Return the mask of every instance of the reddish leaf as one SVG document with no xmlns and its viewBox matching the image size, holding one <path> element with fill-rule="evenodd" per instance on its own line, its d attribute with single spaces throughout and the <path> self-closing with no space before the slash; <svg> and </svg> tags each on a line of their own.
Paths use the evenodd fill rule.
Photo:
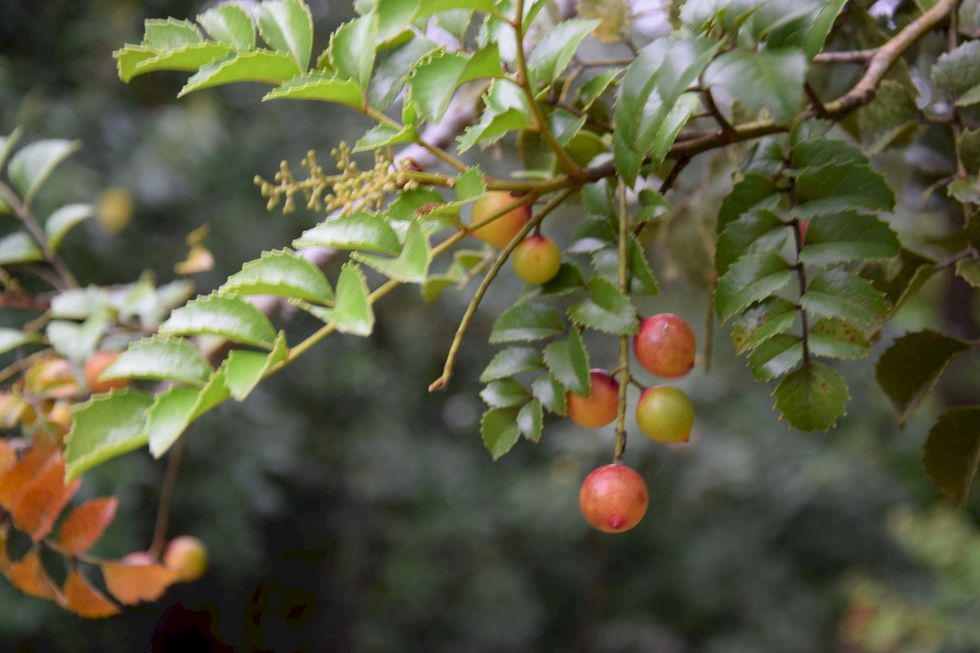
<svg viewBox="0 0 980 653">
<path fill-rule="evenodd" d="M 3 571 L 13 585 L 25 593 L 34 596 L 56 600 L 60 598 L 58 591 L 48 575 L 43 568 L 39 557 L 35 551 L 31 550 L 15 563 L 10 564 L 4 550 L 4 567 Z"/>
<path fill-rule="evenodd" d="M 166 590 L 169 585 L 176 581 L 176 576 L 173 572 L 158 564 L 134 564 L 123 561 L 105 564 L 101 567 L 108 591 L 117 599 L 125 604 L 130 605 L 145 601 L 152 601 L 158 599 Z"/>
<path fill-rule="evenodd" d="M 64 484 L 65 470 L 64 460 L 59 455 L 50 457 L 48 462 L 33 479 L 27 482 L 23 490 L 10 509 L 14 524 L 21 530 L 31 535 L 35 543 L 50 534 L 56 520 L 80 485 L 80 480 L 76 480 L 67 486 Z"/>
<path fill-rule="evenodd" d="M 69 572 L 64 585 L 65 607 L 69 610 L 81 616 L 88 618 L 103 618 L 113 616 L 120 612 L 118 606 L 90 584 L 76 569 L 72 568 Z"/>
<path fill-rule="evenodd" d="M 76 507 L 66 518 L 59 531 L 59 543 L 66 554 L 77 555 L 83 553 L 93 546 L 114 518 L 118 504 L 116 497 L 101 497 L 89 500 Z"/>
<path fill-rule="evenodd" d="M 48 462 L 55 453 L 52 448 L 38 446 L 29 451 L 0 478 L 0 505 L 9 510 L 19 497 L 27 485 Z"/>
</svg>

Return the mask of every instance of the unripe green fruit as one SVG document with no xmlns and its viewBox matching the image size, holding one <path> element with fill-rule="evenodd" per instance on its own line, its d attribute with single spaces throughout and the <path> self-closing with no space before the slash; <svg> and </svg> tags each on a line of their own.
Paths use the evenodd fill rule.
<svg viewBox="0 0 980 653">
<path fill-rule="evenodd" d="M 491 222 L 471 232 L 474 237 L 496 247 L 502 247 L 508 244 L 521 229 L 531 219 L 531 209 L 529 205 L 523 205 L 505 213 Z M 470 225 L 477 224 L 518 201 L 520 197 L 504 191 L 490 191 L 477 199 L 473 205 Z"/>
<path fill-rule="evenodd" d="M 696 338 L 688 323 L 677 315 L 666 313 L 652 316 L 643 320 L 633 342 L 635 355 L 640 364 L 649 371 L 664 378 L 678 378 L 687 374 L 694 367 L 696 352 Z"/>
<path fill-rule="evenodd" d="M 636 415 L 640 430 L 651 440 L 661 443 L 687 442 L 694 420 L 694 411 L 692 403 L 684 392 L 671 386 L 659 385 L 643 391 L 637 404 Z"/>
<path fill-rule="evenodd" d="M 619 463 L 614 463 L 600 467 L 592 471 L 585 479 L 580 489 L 579 500 L 582 513 L 588 523 L 598 530 L 609 533 L 624 532 L 633 528 L 641 521 L 647 510 L 649 501 L 647 486 L 642 477 L 633 469 Z"/>
<path fill-rule="evenodd" d="M 589 428 L 599 428 L 612 422 L 617 417 L 619 384 L 603 370 L 591 370 L 590 375 L 590 397 L 585 397 L 570 392 L 566 392 L 567 411 L 568 415 L 573 421 L 581 426 Z"/>
<path fill-rule="evenodd" d="M 194 581 L 203 576 L 207 568 L 208 558 L 206 549 L 203 543 L 195 537 L 189 536 L 179 536 L 170 541 L 165 551 L 163 560 L 165 567 L 174 572 L 178 580 L 184 582 Z"/>
<path fill-rule="evenodd" d="M 551 280 L 558 273 L 561 263 L 561 252 L 553 240 L 541 235 L 537 235 L 526 238 L 515 248 L 512 259 L 516 274 L 528 284 L 541 285 Z"/>
</svg>

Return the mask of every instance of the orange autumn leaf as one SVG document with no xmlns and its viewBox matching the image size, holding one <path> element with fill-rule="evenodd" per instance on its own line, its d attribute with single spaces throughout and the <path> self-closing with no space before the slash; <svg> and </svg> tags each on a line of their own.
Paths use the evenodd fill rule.
<svg viewBox="0 0 980 653">
<path fill-rule="evenodd" d="M 4 440 L 0 440 L 0 477 L 5 474 L 16 464 L 17 460 L 16 453 L 12 447 Z"/>
<path fill-rule="evenodd" d="M 4 550 L 4 567 L 3 571 L 13 585 L 27 594 L 43 598 L 58 600 L 59 594 L 53 582 L 44 570 L 39 557 L 35 551 L 31 550 L 16 562 L 11 564 L 6 558 L 6 554 Z"/>
<path fill-rule="evenodd" d="M 77 507 L 67 516 L 60 529 L 58 539 L 60 545 L 65 553 L 71 555 L 77 555 L 83 553 L 93 546 L 113 519 L 117 510 L 118 502 L 115 497 L 101 497 L 86 501 Z"/>
<path fill-rule="evenodd" d="M 122 561 L 103 564 L 101 568 L 108 591 L 117 599 L 124 604 L 130 605 L 145 601 L 157 600 L 176 579 L 174 572 L 158 564 L 133 564 Z"/>
<path fill-rule="evenodd" d="M 69 572 L 64 584 L 65 608 L 81 616 L 88 618 L 103 618 L 113 616 L 120 612 L 118 606 L 110 600 L 102 593 L 90 584 L 76 569 L 72 568 Z"/>
<path fill-rule="evenodd" d="M 32 480 L 28 481 L 23 490 L 10 508 L 11 515 L 17 528 L 30 535 L 35 542 L 40 541 L 50 533 L 59 515 L 80 485 L 80 480 L 76 480 L 66 486 L 64 482 L 65 472 L 65 464 L 60 455 L 50 457 L 47 463 Z"/>
<path fill-rule="evenodd" d="M 51 447 L 37 446 L 29 451 L 4 474 L 0 478 L 0 505 L 9 510 L 19 497 L 27 485 L 48 462 L 50 458 L 56 454 Z"/>
</svg>

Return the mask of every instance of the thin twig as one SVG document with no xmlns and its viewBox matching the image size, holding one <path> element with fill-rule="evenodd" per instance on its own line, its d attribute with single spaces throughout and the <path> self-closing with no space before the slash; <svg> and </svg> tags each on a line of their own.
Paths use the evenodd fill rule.
<svg viewBox="0 0 980 653">
<path fill-rule="evenodd" d="M 530 220 L 521 229 L 502 250 L 478 287 L 461 320 L 449 350 L 441 376 L 431 383 L 428 389 L 433 392 L 445 389 L 451 378 L 454 364 L 464 337 L 475 314 L 483 298 L 502 267 L 513 251 L 529 232 L 534 228 L 552 211 L 556 208 L 575 191 L 570 187 L 552 199 Z"/>
<path fill-rule="evenodd" d="M 186 437 L 180 437 L 170 451 L 158 507 L 152 542 L 148 550 L 149 554 L 155 558 L 159 558 L 162 553 L 166 541 L 173 498 L 180 466 L 188 441 Z"/>
<path fill-rule="evenodd" d="M 870 49 L 818 53 L 812 60 L 817 63 L 865 63 L 875 56 L 879 48 L 872 48 Z"/>
<path fill-rule="evenodd" d="M 724 116 L 716 104 L 709 88 L 705 87 L 701 91 L 702 98 L 709 113 L 719 125 L 723 134 L 730 136 L 736 132 L 730 122 Z"/>
<path fill-rule="evenodd" d="M 44 256 L 47 261 L 57 273 L 60 280 L 60 288 L 74 288 L 78 286 L 77 282 L 71 272 L 60 257 L 51 249 L 44 231 L 28 206 L 24 204 L 13 190 L 4 183 L 0 182 L 0 196 L 13 211 L 15 215 L 22 223 L 41 249 Z M 59 288 L 59 283 L 54 286 Z"/>
<path fill-rule="evenodd" d="M 830 117 L 825 106 L 813 87 L 809 82 L 804 82 L 804 90 L 809 100 L 813 109 L 818 117 L 825 119 Z"/>
<path fill-rule="evenodd" d="M 617 421 L 615 433 L 614 463 L 621 463 L 627 443 L 627 435 L 625 425 L 626 415 L 627 393 L 630 378 L 629 359 L 629 337 L 624 335 L 619 338 L 619 366 L 620 374 L 618 394 Z M 618 186 L 619 222 L 618 251 L 618 279 L 620 290 L 627 294 L 629 287 L 629 237 L 628 218 L 625 185 L 621 180 Z"/>
</svg>

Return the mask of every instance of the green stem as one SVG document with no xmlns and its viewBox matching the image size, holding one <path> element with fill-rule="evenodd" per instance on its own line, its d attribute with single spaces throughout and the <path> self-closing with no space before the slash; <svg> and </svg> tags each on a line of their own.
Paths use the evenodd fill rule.
<svg viewBox="0 0 980 653">
<path fill-rule="evenodd" d="M 543 219 L 573 193 L 574 189 L 567 189 L 546 204 L 511 240 L 504 248 L 498 256 L 477 289 L 461 320 L 449 350 L 443 370 L 442 375 L 430 384 L 429 391 L 433 392 L 444 389 L 448 385 L 456 359 L 464 337 L 477 310 L 483 298 L 502 267 L 517 246 L 533 228 L 540 224 Z"/>
<path fill-rule="evenodd" d="M 416 135 L 415 142 L 445 163 L 460 172 L 464 172 L 469 169 L 467 165 L 441 148 L 435 146 L 422 139 L 420 135 Z M 369 106 L 365 106 L 362 112 L 367 116 L 380 123 L 398 130 L 404 129 L 404 125 L 398 121 L 375 109 Z"/>
<path fill-rule="evenodd" d="M 41 249 L 45 258 L 58 275 L 64 287 L 69 288 L 77 288 L 78 284 L 72 273 L 60 257 L 50 248 L 46 235 L 30 209 L 20 199 L 9 186 L 0 181 L 0 197 L 7 203 Z"/>
<path fill-rule="evenodd" d="M 621 336 L 619 340 L 619 384 L 617 418 L 615 433 L 615 440 L 614 463 L 621 463 L 627 443 L 627 435 L 625 426 L 628 384 L 631 378 L 629 360 L 629 341 L 628 336 Z M 629 281 L 628 275 L 629 249 L 629 232 L 625 185 L 620 181 L 619 188 L 619 212 L 618 275 L 619 287 L 624 293 L 628 293 Z"/>
<path fill-rule="evenodd" d="M 517 82 L 524 93 L 535 121 L 537 129 L 548 146 L 553 151 L 562 167 L 570 177 L 577 178 L 581 176 L 581 169 L 557 140 L 549 128 L 540 106 L 535 97 L 530 81 L 523 41 L 524 37 L 524 26 L 523 22 L 524 6 L 524 0 L 517 0 L 516 15 L 513 23 L 516 37 L 516 52 Z"/>
</svg>

